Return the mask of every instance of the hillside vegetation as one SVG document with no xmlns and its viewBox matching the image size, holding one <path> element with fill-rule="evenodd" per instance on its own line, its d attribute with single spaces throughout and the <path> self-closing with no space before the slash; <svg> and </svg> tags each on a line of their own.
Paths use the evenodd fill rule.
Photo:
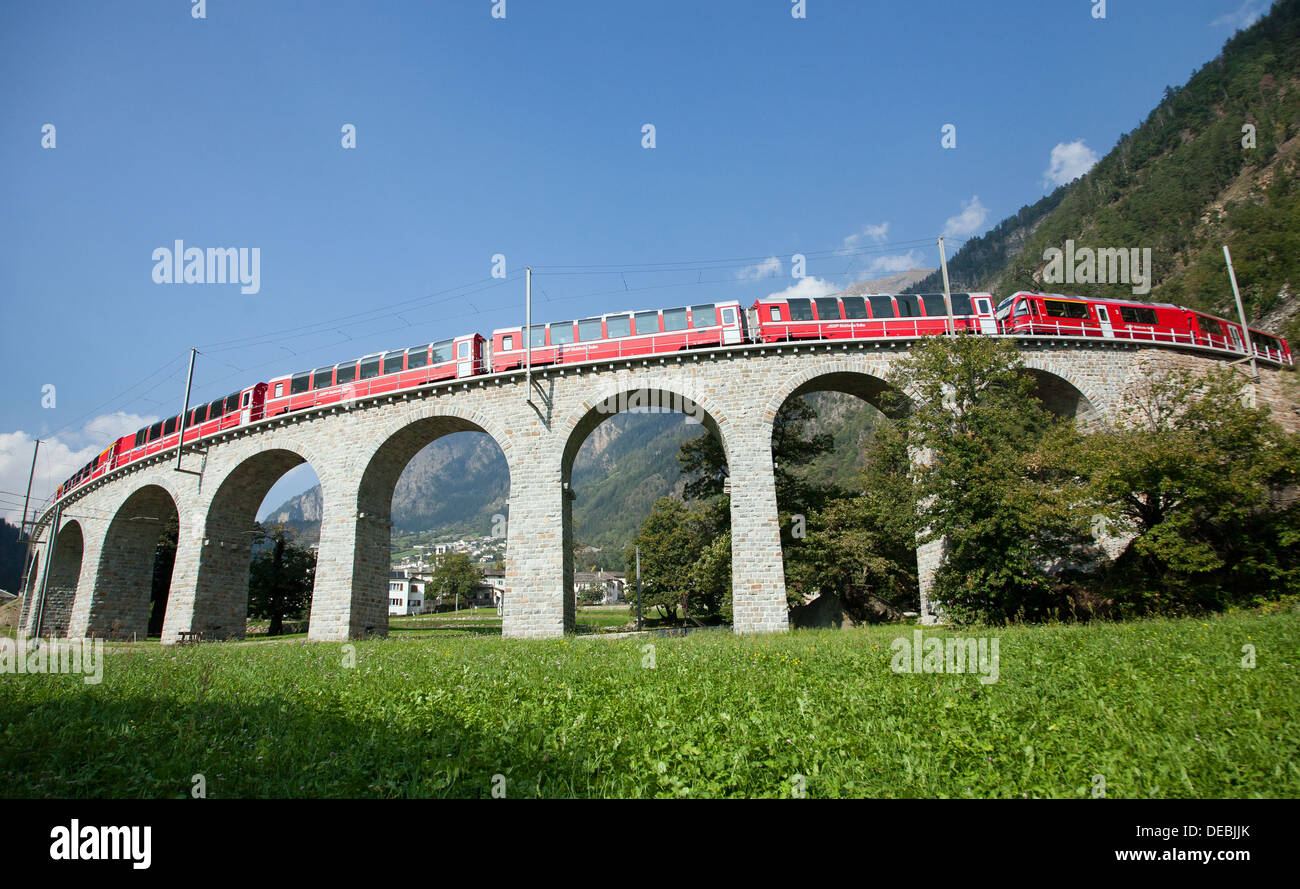
<svg viewBox="0 0 1300 889">
<path fill-rule="evenodd" d="M 1145 302 L 1172 302 L 1222 314 L 1235 313 L 1221 246 L 1229 245 L 1249 318 L 1294 340 L 1300 327 L 1292 306 L 1300 279 L 1300 182 L 1297 173 L 1300 127 L 1300 0 L 1280 0 L 1266 17 L 1228 41 L 1220 55 L 1197 71 L 1183 87 L 1171 87 L 1143 124 L 1120 138 L 1117 145 L 1088 173 L 970 241 L 953 258 L 949 265 L 954 288 L 988 290 L 1003 296 L 1017 289 L 1056 289 L 1097 297 L 1135 298 L 1129 285 L 1047 285 L 1042 282 L 1043 252 L 1072 238 L 1078 246 L 1151 247 L 1154 262 L 1153 287 Z M 934 274 L 912 288 L 917 292 L 941 289 L 941 280 Z M 1253 144 L 1244 130 L 1253 126 Z"/>
</svg>

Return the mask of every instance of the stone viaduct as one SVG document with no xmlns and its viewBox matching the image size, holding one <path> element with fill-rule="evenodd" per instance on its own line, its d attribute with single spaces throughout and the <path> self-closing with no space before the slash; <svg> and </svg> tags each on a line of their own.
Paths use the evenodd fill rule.
<svg viewBox="0 0 1300 889">
<path fill-rule="evenodd" d="M 175 643 L 182 631 L 200 631 L 205 639 L 243 637 L 248 593 L 250 530 L 265 494 L 284 473 L 304 461 L 312 466 L 323 489 L 323 518 L 309 631 L 311 641 L 343 640 L 386 634 L 391 502 L 399 476 L 418 451 L 444 435 L 467 430 L 485 433 L 501 448 L 510 471 L 503 634 L 508 637 L 556 637 L 574 629 L 572 531 L 571 467 L 584 440 L 611 413 L 650 403 L 693 412 L 723 443 L 731 480 L 733 624 L 737 633 L 783 631 L 788 623 L 771 447 L 773 417 L 788 398 L 814 391 L 841 391 L 880 406 L 893 363 L 908 353 L 910 341 L 887 340 L 751 345 L 534 370 L 530 403 L 522 371 L 472 378 L 275 417 L 208 439 L 205 452 L 184 455 L 185 473 L 176 471 L 174 449 L 112 472 L 65 498 L 50 566 L 43 565 L 52 528 L 52 509 L 37 527 L 21 622 L 29 635 L 40 613 L 42 635 L 128 639 L 146 634 L 154 552 L 165 520 L 177 516 L 180 532 L 162 632 L 163 643 Z M 1106 340 L 1019 337 L 1022 356 L 1050 410 L 1086 422 L 1110 415 L 1154 366 L 1207 366 L 1228 360 L 1218 354 Z M 1276 403 L 1275 417 L 1293 429 L 1300 421 L 1282 394 L 1284 372 L 1261 366 L 1261 381 L 1251 387 L 1256 400 Z M 923 611 L 940 550 L 932 543 L 919 551 Z"/>
</svg>

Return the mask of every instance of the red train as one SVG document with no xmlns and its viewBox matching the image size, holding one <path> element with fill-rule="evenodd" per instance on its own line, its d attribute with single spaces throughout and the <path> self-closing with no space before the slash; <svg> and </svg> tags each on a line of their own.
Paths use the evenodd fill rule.
<svg viewBox="0 0 1300 889">
<path fill-rule="evenodd" d="M 1178 306 L 1022 292 L 995 304 L 989 293 L 952 293 L 951 321 L 943 294 L 872 294 L 759 300 L 746 310 L 736 301 L 636 312 L 620 312 L 531 327 L 531 364 L 537 366 L 597 361 L 751 343 L 926 336 L 953 330 L 980 334 L 1074 336 L 1192 346 L 1245 355 L 1242 325 Z M 524 365 L 523 327 L 496 329 L 489 340 L 476 332 L 420 346 L 379 353 L 262 382 L 189 410 L 184 427 L 184 444 L 284 413 L 414 388 L 441 381 L 515 370 Z M 57 489 L 58 498 L 113 469 L 178 445 L 180 417 L 176 415 L 117 440 Z M 1255 358 L 1287 368 L 1294 365 L 1286 340 L 1249 328 Z"/>
</svg>

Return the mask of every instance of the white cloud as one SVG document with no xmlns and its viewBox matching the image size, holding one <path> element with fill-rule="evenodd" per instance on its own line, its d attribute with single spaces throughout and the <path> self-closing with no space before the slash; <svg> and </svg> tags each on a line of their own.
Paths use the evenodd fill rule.
<svg viewBox="0 0 1300 889">
<path fill-rule="evenodd" d="M 1052 149 L 1049 167 L 1045 172 L 1042 180 L 1045 187 L 1053 187 L 1068 184 L 1088 172 L 1098 161 L 1098 155 L 1084 143 L 1084 139 L 1068 143 L 1059 143 Z"/>
<path fill-rule="evenodd" d="M 856 248 L 865 241 L 878 244 L 886 241 L 890 223 L 887 221 L 877 225 L 868 224 L 859 232 L 852 234 L 845 238 L 841 252 L 852 250 Z"/>
<path fill-rule="evenodd" d="M 1267 10 L 1270 0 L 1245 0 L 1237 10 L 1219 17 L 1210 23 L 1210 27 L 1229 26 L 1235 30 L 1248 28 L 1261 18 Z"/>
<path fill-rule="evenodd" d="M 793 284 L 783 290 L 768 294 L 767 299 L 804 298 L 815 298 L 838 292 L 843 289 L 823 279 L 812 277 L 805 277 L 799 279 Z"/>
<path fill-rule="evenodd" d="M 983 227 L 990 211 L 980 203 L 978 196 L 973 196 L 970 200 L 962 203 L 962 212 L 947 219 L 943 232 L 944 237 L 966 237 L 978 233 Z"/>
<path fill-rule="evenodd" d="M 159 418 L 118 412 L 92 418 L 80 429 L 41 440 L 36 472 L 32 485 L 32 504 L 41 504 L 51 496 L 60 484 L 119 437 L 155 422 Z M 34 437 L 27 432 L 17 431 L 10 433 L 0 433 L 0 491 L 9 492 L 0 496 L 0 514 L 12 524 L 21 518 L 22 501 L 31 467 Z"/>
<path fill-rule="evenodd" d="M 736 277 L 740 280 L 755 280 L 767 277 L 772 277 L 781 274 L 783 267 L 781 260 L 774 256 L 771 256 L 759 263 L 745 267 L 736 273 Z"/>
</svg>

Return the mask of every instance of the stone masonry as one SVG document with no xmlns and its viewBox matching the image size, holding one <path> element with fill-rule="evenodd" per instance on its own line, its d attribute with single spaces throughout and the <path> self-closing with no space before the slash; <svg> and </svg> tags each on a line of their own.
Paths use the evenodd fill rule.
<svg viewBox="0 0 1300 889">
<path fill-rule="evenodd" d="M 164 523 L 175 517 L 180 533 L 163 628 L 163 642 L 174 643 L 182 631 L 202 631 L 205 638 L 240 638 L 244 634 L 251 536 L 256 510 L 272 485 L 291 467 L 309 463 L 322 484 L 323 520 L 308 638 L 319 642 L 387 634 L 387 586 L 392 494 L 402 470 L 419 450 L 442 436 L 469 429 L 487 434 L 499 445 L 510 471 L 504 636 L 552 638 L 573 630 L 572 503 L 583 494 L 571 486 L 573 460 L 586 437 L 612 412 L 649 406 L 683 410 L 721 438 L 731 477 L 734 624 L 737 633 L 783 631 L 788 622 L 771 446 L 773 417 L 788 397 L 818 390 L 844 391 L 880 406 L 892 365 L 909 350 L 907 340 L 827 344 L 744 346 L 534 371 L 530 398 L 522 372 L 448 382 L 418 390 L 285 415 L 227 433 L 183 459 L 184 472 L 174 471 L 175 451 L 117 471 L 64 502 L 41 634 L 129 638 L 146 632 L 153 551 Z M 1162 366 L 1212 366 L 1225 360 L 1210 353 L 1159 349 L 1123 343 L 1022 338 L 1022 355 L 1047 406 L 1086 423 L 1113 415 L 1129 390 Z M 1300 428 L 1300 416 L 1284 398 L 1283 371 L 1264 368 L 1253 397 L 1274 404 L 1276 417 L 1291 429 Z M 48 514 L 38 534 L 22 620 L 25 632 L 32 632 L 50 531 Z M 923 619 L 932 618 L 927 590 L 943 553 L 940 540 L 919 551 Z"/>
</svg>

